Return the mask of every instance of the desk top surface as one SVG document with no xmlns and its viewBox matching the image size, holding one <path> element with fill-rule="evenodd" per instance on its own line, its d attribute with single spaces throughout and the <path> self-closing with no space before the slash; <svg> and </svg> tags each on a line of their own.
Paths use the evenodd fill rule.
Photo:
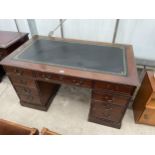
<svg viewBox="0 0 155 155">
<path fill-rule="evenodd" d="M 5 31 L 0 31 L 0 48 L 6 48 L 10 46 L 14 43 L 22 38 L 27 35 L 29 34 L 25 33 L 17 32 Z"/>
<path fill-rule="evenodd" d="M 139 83 L 136 67 L 132 46 L 131 45 L 117 44 L 105 43 L 101 42 L 87 41 L 71 39 L 64 39 L 52 37 L 35 36 L 32 38 L 12 53 L 3 59 L 0 63 L 1 65 L 6 66 L 18 67 L 31 70 L 44 72 L 58 74 L 62 74 L 67 76 L 71 76 L 88 79 L 118 83 L 128 85 L 132 85 L 137 86 Z"/>
<path fill-rule="evenodd" d="M 127 74 L 127 70 L 126 57 L 125 48 L 121 47 L 103 46 L 89 45 L 77 43 L 71 43 L 55 41 L 39 39 L 34 42 L 20 53 L 13 58 L 15 60 L 30 62 L 35 63 L 66 67 L 78 69 L 82 70 L 86 70 L 94 72 L 106 72 L 110 74 L 117 74 L 122 76 L 126 76 Z"/>
</svg>

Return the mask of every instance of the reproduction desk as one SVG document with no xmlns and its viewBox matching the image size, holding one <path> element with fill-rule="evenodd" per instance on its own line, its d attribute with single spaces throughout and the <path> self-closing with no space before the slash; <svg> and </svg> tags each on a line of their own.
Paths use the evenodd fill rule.
<svg viewBox="0 0 155 155">
<path fill-rule="evenodd" d="M 89 121 L 117 128 L 121 128 L 121 122 L 127 107 L 136 87 L 139 83 L 137 73 L 132 47 L 131 45 L 122 45 L 88 41 L 84 41 L 69 39 L 51 38 L 47 37 L 35 36 L 7 57 L 0 62 L 4 67 L 20 100 L 21 105 L 46 111 L 59 88 L 61 84 L 65 84 L 88 88 L 92 90 L 91 102 L 89 114 Z"/>
<path fill-rule="evenodd" d="M 28 34 L 26 33 L 15 32 L 5 31 L 0 31 L 0 60 L 1 60 L 12 52 L 16 49 L 21 45 L 27 41 L 28 39 Z M 1 82 L 2 78 L 5 74 L 5 72 L 2 66 L 0 66 L 0 80 Z"/>
</svg>

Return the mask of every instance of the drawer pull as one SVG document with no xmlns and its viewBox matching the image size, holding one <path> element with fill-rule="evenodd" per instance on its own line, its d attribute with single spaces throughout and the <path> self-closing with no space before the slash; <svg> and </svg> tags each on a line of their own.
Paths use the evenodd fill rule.
<svg viewBox="0 0 155 155">
<path fill-rule="evenodd" d="M 76 86 L 79 86 L 83 84 L 83 80 L 79 81 L 78 81 L 74 79 L 73 82 Z"/>
<path fill-rule="evenodd" d="M 31 91 L 31 90 L 25 88 L 22 90 L 26 93 L 29 93 L 30 95 Z"/>
<path fill-rule="evenodd" d="M 45 78 L 45 80 L 48 80 L 52 78 L 52 76 L 50 75 L 46 75 Z"/>
<path fill-rule="evenodd" d="M 29 101 L 33 101 L 33 97 L 31 96 L 29 96 L 28 99 Z"/>
<path fill-rule="evenodd" d="M 74 84 L 77 86 L 79 86 L 81 84 L 77 82 L 77 83 Z"/>
<path fill-rule="evenodd" d="M 15 69 L 15 73 L 18 75 L 22 75 L 23 73 L 23 71 L 18 70 L 20 69 Z"/>
<path fill-rule="evenodd" d="M 20 83 L 26 85 L 27 85 L 27 81 L 25 80 L 20 80 Z"/>
<path fill-rule="evenodd" d="M 148 119 L 148 115 L 146 114 L 144 114 L 144 119 Z"/>
<path fill-rule="evenodd" d="M 108 99 L 107 102 L 113 102 L 113 100 L 112 99 Z"/>
<path fill-rule="evenodd" d="M 111 116 L 111 112 L 112 108 L 107 109 L 107 108 L 103 110 L 102 115 L 105 117 L 109 118 Z"/>
<path fill-rule="evenodd" d="M 59 80 L 63 80 L 64 78 L 65 77 L 61 76 L 60 75 Z"/>
<path fill-rule="evenodd" d="M 105 117 L 110 118 L 111 115 L 108 111 L 107 113 L 104 112 L 101 114 Z"/>
<path fill-rule="evenodd" d="M 46 75 L 47 74 L 42 74 L 42 77 L 46 80 L 52 79 L 51 78 L 52 76 L 50 74 Z"/>
<path fill-rule="evenodd" d="M 106 106 L 105 109 L 108 110 L 112 110 L 112 107 Z"/>
</svg>

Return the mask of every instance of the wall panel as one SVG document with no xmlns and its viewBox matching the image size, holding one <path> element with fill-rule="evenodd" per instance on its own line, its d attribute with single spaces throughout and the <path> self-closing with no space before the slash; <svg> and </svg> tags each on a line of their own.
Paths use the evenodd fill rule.
<svg viewBox="0 0 155 155">
<path fill-rule="evenodd" d="M 41 35 L 47 36 L 51 30 L 52 32 L 53 28 L 54 30 L 55 28 L 59 23 L 59 20 L 57 19 L 36 19 L 35 22 L 36 20 L 37 31 L 38 29 L 38 34 Z M 61 37 L 59 36 L 61 36 L 60 33 L 60 28 L 58 28 L 55 32 L 53 36 Z"/>
<path fill-rule="evenodd" d="M 17 29 L 15 23 L 13 19 L 0 19 L 0 30 L 7 31 L 17 31 Z"/>
<path fill-rule="evenodd" d="M 104 19 L 106 20 L 100 19 L 86 19 L 88 20 L 82 19 L 84 20 L 76 19 L 68 19 L 64 24 L 63 29 L 64 27 L 64 37 L 67 38 L 72 38 L 86 40 L 101 41 L 108 42 L 112 42 L 113 32 L 114 34 L 115 21 L 117 20 L 112 20 Z"/>
<path fill-rule="evenodd" d="M 17 19 L 17 23 L 19 28 L 19 31 L 22 32 L 30 33 L 30 31 L 28 23 L 26 19 Z"/>
<path fill-rule="evenodd" d="M 117 43 L 128 43 L 133 45 L 134 49 L 134 53 L 136 58 L 140 58 L 144 59 L 155 60 L 155 20 L 150 20 L 144 19 L 146 20 L 140 20 L 132 19 L 128 20 L 124 19 L 125 20 L 120 20 L 119 29 L 118 27 L 118 32 L 116 40 Z"/>
</svg>

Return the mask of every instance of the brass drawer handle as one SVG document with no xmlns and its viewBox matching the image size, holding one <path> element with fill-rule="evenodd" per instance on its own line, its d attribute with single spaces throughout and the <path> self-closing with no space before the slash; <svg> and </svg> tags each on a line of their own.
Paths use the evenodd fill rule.
<svg viewBox="0 0 155 155">
<path fill-rule="evenodd" d="M 29 96 L 28 99 L 29 101 L 33 101 L 33 97 L 31 96 Z"/>
<path fill-rule="evenodd" d="M 113 99 L 109 99 L 106 101 L 110 102 L 113 102 Z"/>
<path fill-rule="evenodd" d="M 77 82 L 77 83 L 74 84 L 77 86 L 81 85 L 81 84 Z"/>
<path fill-rule="evenodd" d="M 104 111 L 102 114 L 103 116 L 109 118 L 111 115 L 110 111 Z"/>
<path fill-rule="evenodd" d="M 146 114 L 144 114 L 144 119 L 148 119 L 148 115 Z"/>
<path fill-rule="evenodd" d="M 23 91 L 28 94 L 31 94 L 31 90 L 26 88 L 23 88 Z"/>
<path fill-rule="evenodd" d="M 44 76 L 45 80 L 48 80 L 52 78 L 52 75 L 48 74 L 47 74 L 45 75 Z"/>
<path fill-rule="evenodd" d="M 15 69 L 15 73 L 18 75 L 23 75 L 23 71 L 19 70 L 20 69 Z"/>
<path fill-rule="evenodd" d="M 65 78 L 63 76 L 59 76 L 59 80 L 63 80 Z"/>
<path fill-rule="evenodd" d="M 108 110 L 112 110 L 112 107 L 108 106 L 106 106 L 105 109 Z"/>
<path fill-rule="evenodd" d="M 74 79 L 73 82 L 73 84 L 74 82 L 76 86 L 81 86 L 79 85 L 83 84 L 83 80 L 79 81 L 78 81 Z"/>
<path fill-rule="evenodd" d="M 26 80 L 22 80 L 21 78 L 20 83 L 26 85 L 27 85 L 27 81 Z"/>
<path fill-rule="evenodd" d="M 103 100 L 104 99 L 109 102 L 112 102 L 113 101 L 112 97 L 107 96 L 103 96 Z"/>
</svg>

